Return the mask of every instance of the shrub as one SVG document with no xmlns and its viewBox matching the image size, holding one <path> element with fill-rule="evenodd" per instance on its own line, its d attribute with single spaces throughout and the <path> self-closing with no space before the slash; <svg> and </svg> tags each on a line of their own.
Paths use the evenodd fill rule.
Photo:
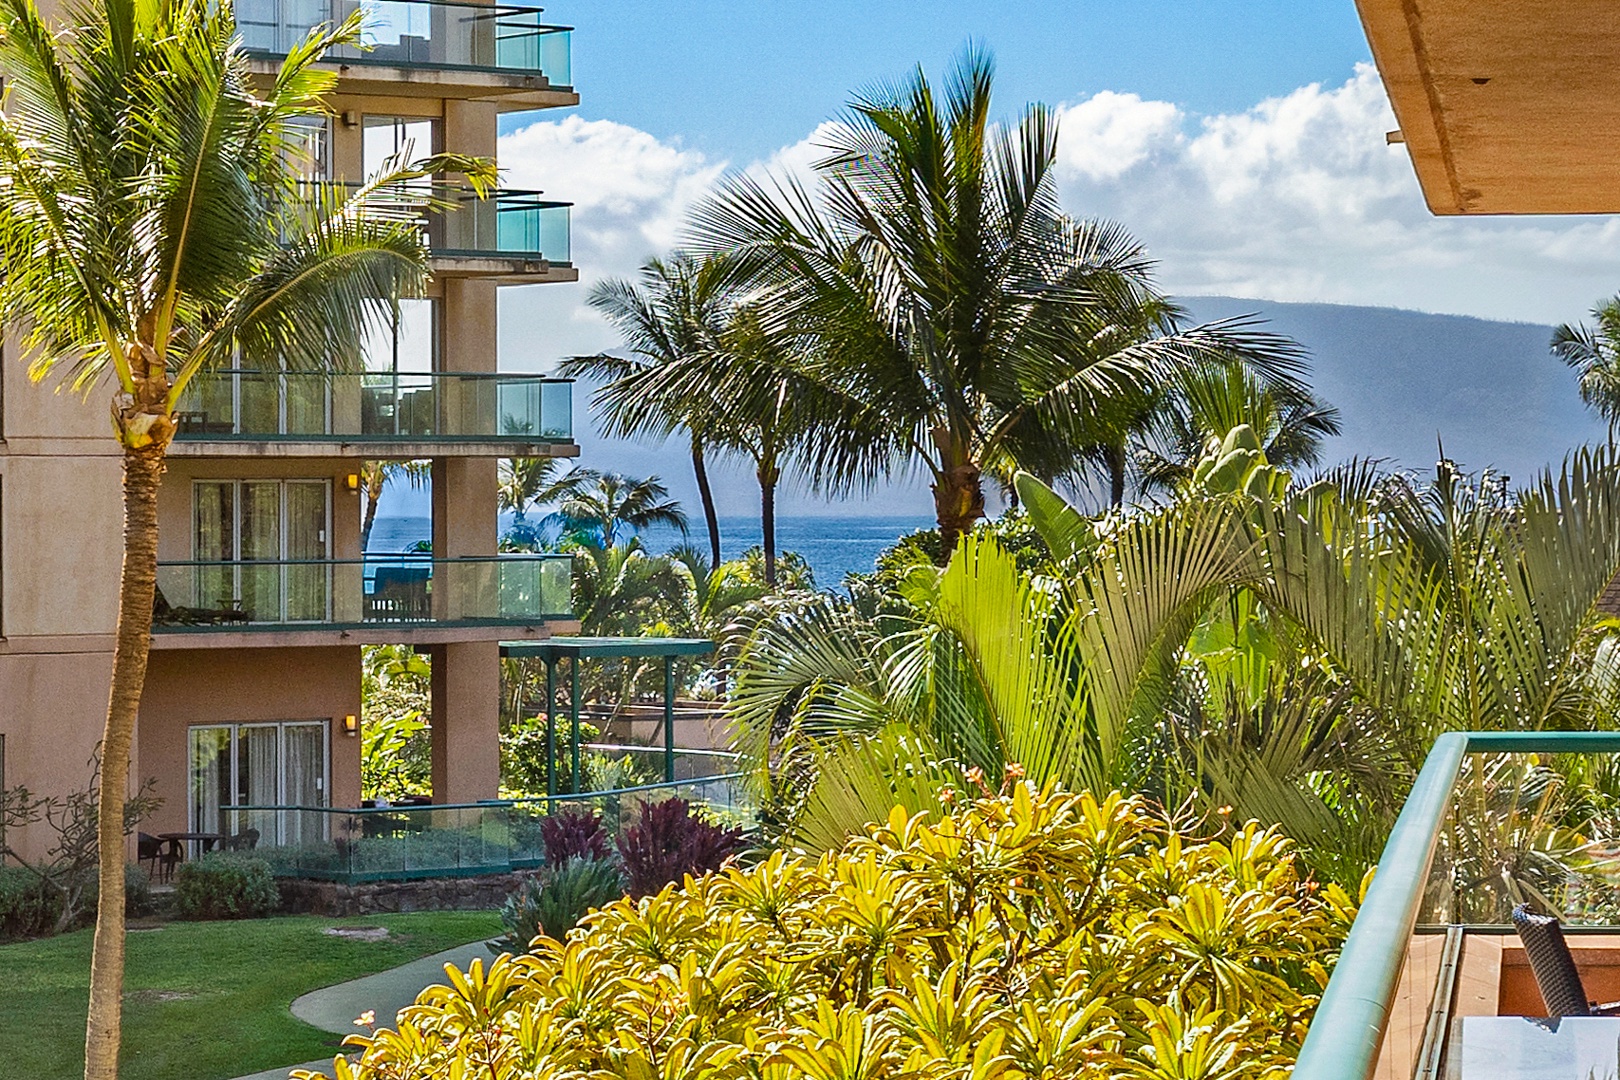
<svg viewBox="0 0 1620 1080">
<path fill-rule="evenodd" d="M 211 853 L 181 864 L 175 874 L 175 907 L 179 917 L 190 919 L 232 919 L 261 917 L 272 913 L 279 904 L 279 894 L 269 865 L 261 859 L 226 853 Z"/>
<path fill-rule="evenodd" d="M 1218 842 L 1184 839 L 1140 799 L 1039 792 L 1019 783 L 1011 794 L 975 800 L 939 822 L 900 814 L 816 861 L 779 851 L 753 867 L 734 866 L 640 901 L 620 900 L 598 911 L 565 943 L 542 942 L 532 956 L 475 963 L 466 979 L 424 991 L 400 1027 L 350 1039 L 363 1050 L 353 1080 L 455 1074 L 499 1060 L 504 1075 L 747 1077 L 926 1077 L 1215 1077 L 1256 1080 L 1286 1075 L 1352 914 L 1348 895 L 1301 879 L 1289 841 L 1252 823 Z"/>
<path fill-rule="evenodd" d="M 32 870 L 22 867 L 0 867 L 0 941 L 41 936 L 52 932 L 61 913 L 61 894 Z"/>
<path fill-rule="evenodd" d="M 501 940 L 502 947 L 521 952 L 526 951 L 534 939 L 542 934 L 561 941 L 591 910 L 624 896 L 623 883 L 618 868 L 608 861 L 576 857 L 555 868 L 549 868 L 526 880 L 507 898 L 500 915 L 507 934 Z"/>
<path fill-rule="evenodd" d="M 540 826 L 546 861 L 553 868 L 559 868 L 575 858 L 595 861 L 607 860 L 611 853 L 610 840 L 603 826 L 600 814 L 590 809 L 570 808 L 544 818 Z"/>
<path fill-rule="evenodd" d="M 617 844 L 624 865 L 630 896 L 637 898 L 655 893 L 669 884 L 681 881 L 686 875 L 716 870 L 742 847 L 742 830 L 721 828 L 692 814 L 688 802 L 677 797 L 658 802 L 640 804 L 636 821 L 625 828 Z"/>
<path fill-rule="evenodd" d="M 150 887 L 150 877 L 144 868 L 136 864 L 125 864 L 125 907 L 127 916 L 142 916 L 151 914 L 157 909 Z"/>
</svg>

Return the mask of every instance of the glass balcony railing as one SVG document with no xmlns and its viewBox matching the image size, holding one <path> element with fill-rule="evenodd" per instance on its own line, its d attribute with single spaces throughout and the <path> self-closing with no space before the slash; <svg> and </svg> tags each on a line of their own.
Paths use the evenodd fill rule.
<svg viewBox="0 0 1620 1080">
<path fill-rule="evenodd" d="M 440 560 L 427 555 L 373 555 L 361 560 L 193 561 L 159 563 L 153 629 L 165 631 L 228 630 L 276 628 L 344 628 L 383 625 L 519 625 L 571 617 L 571 557 L 566 555 L 508 555 Z"/>
<path fill-rule="evenodd" d="M 422 224 L 424 240 L 435 258 L 475 258 L 500 257 L 567 265 L 571 260 L 571 203 L 543 200 L 539 191 L 500 190 L 481 196 L 464 185 L 436 183 L 430 186 L 423 184 L 421 199 L 392 205 L 388 199 L 380 198 L 373 204 L 392 218 L 418 216 Z M 346 182 L 310 183 L 302 185 L 307 206 L 336 205 L 359 185 Z M 441 205 L 423 210 L 422 203 L 429 195 Z"/>
<path fill-rule="evenodd" d="M 1495 1076 L 1567 1075 L 1555 1063 L 1563 1060 L 1528 1042 L 1538 1029 L 1520 1018 L 1538 1015 L 1542 959 L 1531 960 L 1528 941 L 1515 949 L 1511 938 L 1514 907 L 1524 903 L 1560 920 L 1574 941 L 1585 939 L 1579 975 L 1614 968 L 1620 919 L 1620 823 L 1612 808 L 1620 732 L 1450 732 L 1438 736 L 1392 829 L 1313 1019 L 1292 1075 L 1297 1080 L 1373 1080 L 1377 1077 L 1484 1075 L 1468 1064 L 1472 1052 L 1506 1033 L 1508 1041 L 1489 1063 Z M 1607 1055 L 1613 1061 L 1615 1030 L 1610 1028 Z M 1591 1075 L 1572 1066 L 1567 1076 Z"/>
<path fill-rule="evenodd" d="M 359 809 L 287 806 L 227 806 L 220 811 L 219 834 L 236 841 L 270 864 L 276 876 L 351 883 L 507 872 L 546 864 L 542 824 L 551 813 L 594 810 L 611 833 L 635 819 L 641 805 L 681 797 L 707 819 L 752 829 L 755 813 L 747 776 L 740 772 L 584 794 L 455 805 L 406 805 Z"/>
<path fill-rule="evenodd" d="M 363 47 L 345 46 L 333 50 L 328 57 L 348 63 L 472 70 L 543 77 L 554 87 L 571 87 L 571 28 L 543 24 L 540 8 L 499 4 L 460 3 L 449 0 L 254 0 L 236 0 L 237 27 L 247 52 L 282 57 L 302 42 L 316 25 L 339 23 L 358 9 L 364 16 Z"/>
<path fill-rule="evenodd" d="M 226 369 L 197 378 L 177 411 L 177 440 L 228 440 L 343 441 L 374 440 L 572 442 L 571 381 L 527 375 L 501 374 L 372 372 L 297 373 Z"/>
</svg>

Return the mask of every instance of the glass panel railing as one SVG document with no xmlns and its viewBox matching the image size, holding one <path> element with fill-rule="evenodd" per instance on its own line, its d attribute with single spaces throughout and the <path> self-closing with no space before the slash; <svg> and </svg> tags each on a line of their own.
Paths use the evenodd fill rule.
<svg viewBox="0 0 1620 1080">
<path fill-rule="evenodd" d="M 163 562 L 158 567 L 154 628 L 164 630 L 230 629 L 395 624 L 456 625 L 482 624 L 516 625 L 571 616 L 571 557 L 567 555 L 507 555 L 438 560 L 426 555 L 372 555 L 363 560 L 213 561 Z"/>
<path fill-rule="evenodd" d="M 1312 1080 L 1368 1080 L 1382 1071 L 1407 1073 L 1379 1064 L 1385 1034 L 1399 1021 L 1424 1040 L 1417 1060 L 1439 1063 L 1439 1076 L 1451 1064 L 1432 1053 L 1449 1054 L 1453 995 L 1436 995 L 1427 1019 L 1397 1012 L 1397 996 L 1417 931 L 1445 948 L 1427 951 L 1429 979 L 1454 991 L 1459 1010 L 1463 997 L 1454 944 L 1467 964 L 1469 937 L 1507 931 L 1513 907 L 1521 902 L 1558 916 L 1565 924 L 1612 933 L 1620 926 L 1620 732 L 1448 732 L 1437 737 L 1393 827 L 1300 1051 L 1292 1076 Z M 1495 944 L 1490 971 L 1471 991 L 1470 1007 L 1501 1008 L 1503 949 Z M 1420 1002 L 1429 988 L 1414 984 Z"/>
<path fill-rule="evenodd" d="M 612 835 L 634 818 L 640 805 L 677 797 L 686 800 L 698 813 L 726 826 L 754 826 L 754 808 L 744 776 L 735 773 L 589 794 L 488 802 L 469 805 L 399 805 L 358 809 L 274 806 L 225 807 L 222 838 L 234 850 L 250 850 L 268 862 L 279 876 L 341 881 L 423 878 L 449 874 L 492 873 L 544 864 L 545 850 L 541 825 L 547 816 L 573 808 L 594 810 Z"/>
<path fill-rule="evenodd" d="M 424 241 L 436 258 L 501 257 L 567 265 L 571 260 L 571 204 L 541 198 L 542 192 L 510 189 L 491 191 L 481 195 L 463 184 L 425 183 L 381 190 L 369 202 L 377 215 L 391 221 L 416 219 L 421 222 Z M 302 183 L 303 212 L 315 216 L 335 210 L 360 185 L 340 181 Z"/>
<path fill-rule="evenodd" d="M 478 70 L 543 77 L 552 87 L 571 87 L 571 28 L 542 23 L 539 8 L 498 4 L 460 3 L 444 0 L 236 0 L 237 27 L 247 52 L 283 57 L 304 41 L 312 29 L 325 23 L 337 24 L 357 10 L 362 11 L 364 29 L 361 45 L 335 47 L 327 56 L 348 63 Z"/>
<path fill-rule="evenodd" d="M 379 372 L 304 374 L 227 370 L 200 376 L 177 410 L 177 440 L 257 439 L 490 440 L 572 442 L 571 381 L 517 374 L 409 373 Z"/>
<path fill-rule="evenodd" d="M 1566 925 L 1620 925 L 1620 793 L 1615 793 L 1616 763 L 1606 755 L 1542 753 L 1468 754 L 1464 759 L 1437 839 L 1418 924 L 1509 925 L 1513 908 L 1522 902 L 1559 917 Z"/>
</svg>

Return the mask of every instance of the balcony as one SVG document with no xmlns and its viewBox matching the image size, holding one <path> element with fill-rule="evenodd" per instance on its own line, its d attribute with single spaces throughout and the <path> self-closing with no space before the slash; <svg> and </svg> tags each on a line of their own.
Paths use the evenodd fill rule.
<svg viewBox="0 0 1620 1080">
<path fill-rule="evenodd" d="M 330 456 L 334 446 L 362 446 L 367 453 L 385 457 L 428 457 L 460 452 L 520 456 L 567 456 L 577 452 L 572 440 L 571 381 L 528 375 L 504 374 L 372 372 L 295 373 L 231 369 L 200 376 L 179 405 L 174 453 L 185 456 L 234 456 L 250 452 L 271 456 Z"/>
<path fill-rule="evenodd" d="M 430 194 L 440 205 L 423 210 L 420 200 L 400 200 L 396 205 L 382 198 L 374 205 L 392 218 L 417 216 L 421 223 L 424 241 L 431 251 L 434 273 L 440 276 L 495 278 L 524 283 L 578 280 L 571 263 L 571 203 L 541 199 L 541 191 L 499 190 L 482 197 L 465 185 L 434 183 L 430 188 L 424 183 L 421 192 L 423 200 Z M 334 206 L 359 185 L 345 182 L 302 184 L 306 202 L 311 208 L 327 204 Z"/>
<path fill-rule="evenodd" d="M 1297 1080 L 1516 1079 L 1615 1075 L 1620 1018 L 1607 1006 L 1588 1016 L 1586 1001 L 1620 1001 L 1620 829 L 1609 810 L 1620 732 L 1450 732 L 1438 736 L 1391 832 L 1316 1012 L 1292 1075 Z M 1516 937 L 1514 908 L 1526 902 L 1561 920 L 1566 947 L 1558 948 L 1545 932 Z M 1549 1021 L 1548 1000 L 1561 1007 Z"/>
<path fill-rule="evenodd" d="M 441 559 L 426 555 L 375 555 L 356 560 L 160 561 L 157 577 L 158 595 L 153 618 L 154 648 L 161 640 L 223 635 L 236 645 L 250 636 L 294 632 L 359 644 L 375 641 L 496 640 L 510 636 L 514 627 L 538 628 L 550 623 L 572 623 L 570 555 L 511 555 Z M 456 630 L 453 637 L 434 636 L 437 630 Z M 168 647 L 195 647 L 195 643 L 175 641 Z M 487 629 L 488 634 L 467 636 L 468 629 Z"/>
<path fill-rule="evenodd" d="M 494 100 L 502 110 L 577 104 L 571 73 L 571 28 L 542 23 L 541 8 L 435 0 L 237 0 L 237 24 L 246 51 L 267 74 L 318 25 L 340 22 L 356 10 L 364 12 L 364 47 L 345 46 L 328 53 L 328 61 L 341 65 L 347 93 L 438 96 L 454 95 Z"/>
</svg>

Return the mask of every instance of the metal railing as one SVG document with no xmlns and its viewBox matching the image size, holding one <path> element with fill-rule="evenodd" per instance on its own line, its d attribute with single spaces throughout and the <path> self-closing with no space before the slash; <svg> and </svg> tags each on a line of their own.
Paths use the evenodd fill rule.
<svg viewBox="0 0 1620 1080">
<path fill-rule="evenodd" d="M 539 190 L 499 189 L 481 195 L 464 184 L 423 181 L 419 186 L 407 184 L 376 197 L 371 204 L 394 220 L 418 218 L 422 225 L 424 240 L 435 258 L 506 258 L 568 266 L 571 259 L 571 203 L 543 199 Z M 360 186 L 348 181 L 306 182 L 300 185 L 307 209 L 318 211 L 331 211 Z"/>
<path fill-rule="evenodd" d="M 193 382 L 176 413 L 178 441 L 260 440 L 305 441 L 401 440 L 550 442 L 567 444 L 573 441 L 571 381 L 520 374 L 379 371 L 304 373 L 234 369 L 211 372 Z"/>
<path fill-rule="evenodd" d="M 173 632 L 299 628 L 344 628 L 384 625 L 522 625 L 571 617 L 572 556 L 519 554 L 435 560 L 431 555 L 399 554 L 351 560 L 260 560 L 159 562 L 153 630 Z"/>
<path fill-rule="evenodd" d="M 1578 845 L 1579 871 L 1546 849 L 1557 828 L 1545 800 L 1554 775 L 1548 768 L 1549 755 L 1620 754 L 1620 732 L 1470 733 L 1447 733 L 1437 738 L 1385 845 L 1376 872 L 1317 1009 L 1293 1073 L 1296 1080 L 1368 1080 L 1373 1074 L 1411 938 L 1420 923 L 1462 922 L 1496 925 L 1505 922 L 1519 891 L 1512 875 L 1525 872 L 1541 875 L 1537 894 L 1550 900 L 1562 916 L 1607 925 L 1620 920 L 1590 906 L 1592 880 L 1620 881 L 1616 865 L 1620 844 L 1588 839 Z M 1520 760 L 1506 764 L 1480 755 L 1514 755 Z"/>
<path fill-rule="evenodd" d="M 546 857 L 541 824 L 550 815 L 576 806 L 598 812 L 610 836 L 631 820 L 639 805 L 679 796 L 706 816 L 729 824 L 752 827 L 752 812 L 743 775 L 735 773 L 600 792 L 452 805 L 402 805 L 357 809 L 294 806 L 242 806 L 222 808 L 222 828 L 239 850 L 250 846 L 255 856 L 266 860 L 278 876 L 349 882 L 489 874 L 543 865 Z"/>
<path fill-rule="evenodd" d="M 548 25 L 540 20 L 542 9 L 536 7 L 455 2 L 444 0 L 236 0 L 237 27 L 249 54 L 284 57 L 321 24 L 339 24 L 357 9 L 364 14 L 362 46 L 339 46 L 327 56 L 346 63 L 484 71 L 544 78 L 552 87 L 571 87 L 571 27 Z"/>
</svg>

